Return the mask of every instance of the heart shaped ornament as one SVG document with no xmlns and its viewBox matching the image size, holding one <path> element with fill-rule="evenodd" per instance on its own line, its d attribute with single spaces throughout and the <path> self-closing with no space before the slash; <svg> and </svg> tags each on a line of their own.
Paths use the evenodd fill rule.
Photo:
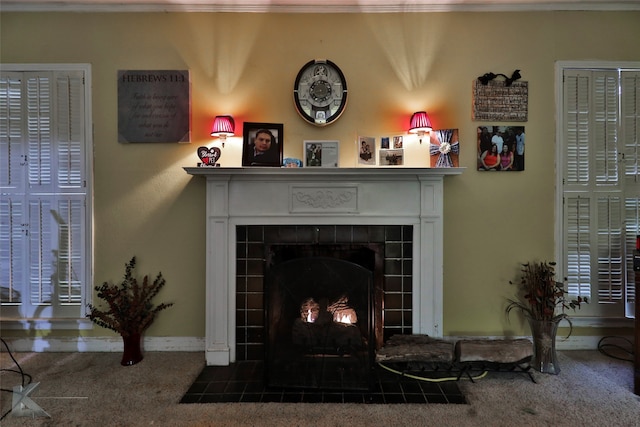
<svg viewBox="0 0 640 427">
<path fill-rule="evenodd" d="M 220 148 L 216 147 L 209 148 L 202 146 L 197 149 L 197 154 L 201 161 L 201 166 L 220 166 L 216 164 L 221 156 L 221 152 Z"/>
</svg>

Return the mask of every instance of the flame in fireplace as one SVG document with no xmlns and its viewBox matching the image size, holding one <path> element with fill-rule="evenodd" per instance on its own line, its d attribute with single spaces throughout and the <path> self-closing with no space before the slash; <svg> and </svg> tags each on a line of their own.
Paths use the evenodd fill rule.
<svg viewBox="0 0 640 427">
<path fill-rule="evenodd" d="M 334 322 L 349 325 L 353 324 L 357 322 L 357 317 L 356 312 L 349 304 L 348 297 L 344 295 L 327 307 L 327 311 L 332 313 Z"/>
</svg>

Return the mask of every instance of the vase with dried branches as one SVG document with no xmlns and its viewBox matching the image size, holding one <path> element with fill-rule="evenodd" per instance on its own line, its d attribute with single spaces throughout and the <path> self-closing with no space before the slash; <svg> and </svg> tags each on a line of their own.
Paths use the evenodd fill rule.
<svg viewBox="0 0 640 427">
<path fill-rule="evenodd" d="M 106 282 L 94 288 L 97 292 L 97 297 L 103 300 L 107 306 L 105 310 L 89 303 L 89 312 L 86 316 L 94 323 L 100 326 L 111 330 L 120 334 L 124 344 L 124 350 L 121 364 L 125 366 L 136 364 L 142 360 L 141 340 L 143 332 L 150 326 L 159 312 L 172 306 L 174 303 L 163 303 L 156 305 L 151 301 L 160 291 L 165 286 L 166 282 L 160 271 L 152 283 L 146 274 L 141 282 L 132 274 L 136 264 L 135 255 L 125 266 L 125 274 L 121 282 L 117 284 Z"/>
<path fill-rule="evenodd" d="M 588 298 L 579 296 L 573 299 L 568 298 L 564 283 L 556 280 L 555 269 L 555 262 L 543 262 L 522 263 L 522 272 L 519 284 L 520 292 L 518 299 L 508 299 L 506 310 L 507 316 L 515 309 L 523 313 L 529 324 L 531 329 L 534 349 L 533 368 L 540 372 L 552 374 L 558 374 L 560 370 L 557 360 L 555 345 L 557 330 L 560 321 L 567 320 L 570 327 L 568 337 L 572 331 L 572 323 L 565 311 L 569 309 L 575 310 L 580 308 L 581 304 L 588 303 Z"/>
</svg>

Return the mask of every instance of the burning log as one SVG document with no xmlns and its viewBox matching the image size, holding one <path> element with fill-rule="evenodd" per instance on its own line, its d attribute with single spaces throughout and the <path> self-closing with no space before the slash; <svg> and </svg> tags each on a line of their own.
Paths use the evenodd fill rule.
<svg viewBox="0 0 640 427">
<path fill-rule="evenodd" d="M 357 318 L 356 311 L 349 305 L 348 301 L 348 297 L 342 296 L 337 300 L 333 303 L 327 307 L 327 312 L 328 311 L 332 314 L 334 322 L 344 324 L 353 324 L 357 323 Z"/>
<path fill-rule="evenodd" d="M 300 315 L 302 320 L 310 323 L 314 323 L 318 320 L 320 309 L 320 304 L 316 302 L 313 298 L 307 298 L 302 304 L 300 310 Z"/>
</svg>

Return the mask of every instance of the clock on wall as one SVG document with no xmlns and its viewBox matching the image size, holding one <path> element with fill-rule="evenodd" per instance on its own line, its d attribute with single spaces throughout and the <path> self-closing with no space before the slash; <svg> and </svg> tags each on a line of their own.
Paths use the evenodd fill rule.
<svg viewBox="0 0 640 427">
<path fill-rule="evenodd" d="M 347 100 L 347 84 L 343 73 L 336 64 L 328 60 L 312 60 L 303 66 L 297 75 L 294 86 L 294 96 L 295 106 L 299 114 L 308 122 L 318 126 L 328 125 L 334 121 L 341 115 L 345 108 Z"/>
</svg>

